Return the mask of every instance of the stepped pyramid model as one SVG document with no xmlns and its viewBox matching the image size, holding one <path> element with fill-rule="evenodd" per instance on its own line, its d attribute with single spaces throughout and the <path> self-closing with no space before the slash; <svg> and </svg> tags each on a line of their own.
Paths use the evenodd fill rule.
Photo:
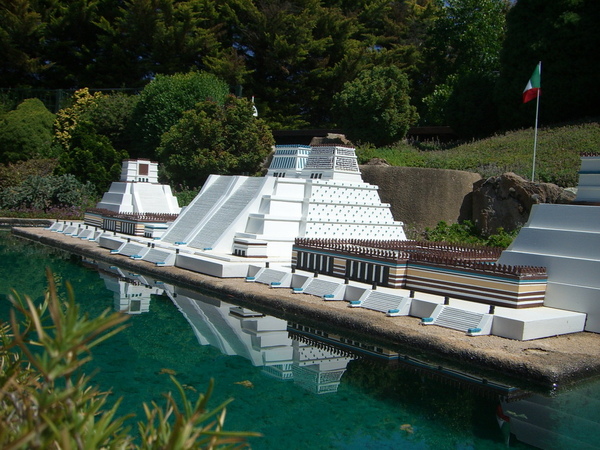
<svg viewBox="0 0 600 450">
<path fill-rule="evenodd" d="M 102 200 L 95 206 L 100 209 L 105 209 L 117 213 L 141 214 L 150 213 L 179 214 L 180 210 L 177 200 L 173 195 L 170 186 L 158 183 L 158 163 L 147 160 L 140 159 L 136 160 L 123 160 L 120 181 L 112 183 L 108 192 L 104 194 Z"/>
<path fill-rule="evenodd" d="M 582 163 L 579 175 L 579 184 L 577 196 L 573 204 L 542 204 L 534 205 L 528 222 L 521 230 L 513 243 L 499 258 L 498 263 L 510 265 L 522 265 L 543 266 L 547 268 L 548 280 L 544 305 L 549 307 L 586 313 L 587 317 L 585 331 L 600 332 L 600 154 L 582 155 Z"/>
<path fill-rule="evenodd" d="M 181 214 L 160 240 L 165 244 L 175 244 L 188 248 L 245 256 L 290 258 L 293 242 L 296 237 L 353 238 L 392 240 L 405 239 L 402 223 L 394 220 L 389 205 L 381 202 L 377 186 L 363 182 L 357 162 L 354 148 L 334 145 L 312 146 L 289 145 L 277 147 L 266 177 L 227 176 L 211 175 L 196 198 Z"/>
</svg>

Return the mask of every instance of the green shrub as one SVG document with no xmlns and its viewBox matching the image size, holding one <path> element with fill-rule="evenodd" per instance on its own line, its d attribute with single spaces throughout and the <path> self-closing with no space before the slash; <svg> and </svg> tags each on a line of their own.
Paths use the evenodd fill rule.
<svg viewBox="0 0 600 450">
<path fill-rule="evenodd" d="M 107 311 L 94 318 L 82 315 L 68 285 L 66 300 L 60 300 L 52 274 L 48 272 L 49 289 L 42 304 L 36 306 L 29 297 L 22 297 L 15 293 L 9 298 L 14 308 L 9 322 L 0 322 L 0 448 L 57 449 L 129 448 L 153 449 L 216 448 L 225 445 L 243 445 L 245 437 L 258 435 L 254 433 L 227 432 L 223 430 L 226 402 L 212 409 L 208 407 L 212 386 L 212 380 L 206 394 L 200 394 L 196 403 L 188 399 L 181 384 L 171 377 L 181 399 L 178 403 L 171 393 L 167 394 L 165 407 L 154 404 L 144 406 L 146 417 L 138 423 L 141 444 L 137 445 L 125 424 L 126 417 L 116 416 L 120 400 L 111 408 L 106 407 L 109 392 L 101 392 L 81 370 L 92 357 L 90 352 L 95 346 L 121 331 L 128 316 Z"/>
<path fill-rule="evenodd" d="M 103 95 L 97 98 L 93 106 L 83 113 L 83 119 L 92 125 L 95 134 L 107 137 L 110 141 L 113 147 L 118 150 L 129 150 L 131 146 L 130 137 L 128 132 L 134 109 L 139 98 L 138 96 L 117 93 L 115 94 Z"/>
<path fill-rule="evenodd" d="M 271 151 L 274 142 L 272 134 L 264 120 L 254 117 L 251 104 L 247 100 L 228 95 L 224 105 L 213 102 L 200 102 L 191 111 L 186 111 L 181 119 L 162 138 L 161 145 L 157 150 L 158 159 L 163 162 L 163 172 L 171 184 L 179 184 L 193 186 L 201 186 L 210 174 L 246 174 L 255 175 L 260 172 L 262 164 Z"/>
<path fill-rule="evenodd" d="M 179 185 L 178 189 L 173 192 L 178 201 L 178 205 L 181 207 L 189 205 L 194 199 L 198 194 L 200 192 L 200 188 L 189 188 L 184 185 Z"/>
<path fill-rule="evenodd" d="M 10 186 L 16 186 L 22 183 L 30 176 L 39 176 L 43 177 L 52 175 L 58 164 L 58 159 L 31 159 L 26 161 L 20 161 L 6 165 L 0 164 L 0 190 Z"/>
<path fill-rule="evenodd" d="M 130 136 L 134 144 L 132 154 L 136 157 L 155 158 L 155 150 L 160 144 L 161 136 L 181 119 L 185 111 L 193 109 L 196 103 L 209 100 L 222 104 L 229 91 L 228 84 L 211 74 L 195 72 L 184 74 L 178 74 L 169 76 L 159 75 L 143 89 L 134 110 L 130 131 Z"/>
<path fill-rule="evenodd" d="M 518 230 L 510 233 L 506 232 L 503 228 L 498 228 L 495 234 L 485 237 L 482 236 L 473 222 L 467 220 L 463 222 L 449 225 L 444 221 L 440 221 L 435 228 L 426 228 L 423 234 L 424 240 L 439 242 L 446 242 L 456 244 L 475 244 L 488 246 L 505 248 L 510 245 L 518 233 Z"/>
<path fill-rule="evenodd" d="M 111 182 L 119 179 L 123 160 L 129 156 L 126 151 L 117 151 L 106 136 L 97 135 L 89 123 L 80 123 L 72 132 L 69 147 L 62 152 L 59 158 L 59 166 L 55 172 L 59 174 L 72 174 L 83 183 L 92 182 L 98 195 L 108 190 Z"/>
<path fill-rule="evenodd" d="M 83 209 L 92 205 L 96 198 L 95 188 L 89 181 L 84 184 L 80 182 L 71 173 L 60 176 L 31 176 L 19 185 L 8 187 L 0 191 L 0 208 L 8 210 L 35 210 L 46 212 L 57 207 L 77 207 Z"/>
<path fill-rule="evenodd" d="M 38 99 L 26 99 L 16 109 L 8 112 L 0 118 L 0 163 L 12 163 L 38 157 L 47 157 L 51 154 L 52 134 L 52 129 L 54 121 L 54 114 L 47 110 L 43 103 Z"/>
<path fill-rule="evenodd" d="M 333 112 L 338 122 L 350 140 L 361 143 L 371 143 L 377 146 L 388 145 L 403 138 L 411 125 L 417 121 L 418 117 L 415 106 L 410 105 L 409 86 L 408 76 L 395 66 L 376 66 L 371 69 L 360 72 L 355 80 L 345 83 L 342 90 L 333 97 Z"/>
</svg>

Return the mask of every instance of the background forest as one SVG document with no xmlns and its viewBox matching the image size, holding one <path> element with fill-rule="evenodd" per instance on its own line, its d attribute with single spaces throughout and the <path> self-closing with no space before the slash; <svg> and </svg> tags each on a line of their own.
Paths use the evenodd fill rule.
<svg viewBox="0 0 600 450">
<path fill-rule="evenodd" d="M 0 0 L 0 169 L 0 209 L 33 208 L 48 210 L 57 205 L 81 204 L 103 190 L 118 176 L 122 158 L 147 156 L 160 162 L 162 179 L 181 191 L 200 186 L 209 173 L 257 173 L 273 142 L 271 130 L 311 128 L 341 128 L 365 155 L 377 156 L 373 148 L 396 148 L 411 126 L 448 125 L 463 142 L 533 125 L 536 102 L 522 103 L 521 93 L 538 61 L 542 61 L 542 101 L 540 126 L 571 122 L 591 122 L 599 115 L 600 91 L 595 85 L 600 68 L 599 2 L 595 0 L 400 0 L 227 0 Z M 72 198 L 75 184 L 80 183 L 76 198 Z M 253 118 L 253 106 L 257 106 L 259 118 Z M 550 172 L 543 181 L 554 180 Z M 421 145 L 417 151 L 432 150 Z"/>
</svg>

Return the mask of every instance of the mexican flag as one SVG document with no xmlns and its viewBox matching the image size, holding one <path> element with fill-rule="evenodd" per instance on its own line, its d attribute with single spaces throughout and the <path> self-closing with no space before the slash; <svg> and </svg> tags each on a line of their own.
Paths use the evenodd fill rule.
<svg viewBox="0 0 600 450">
<path fill-rule="evenodd" d="M 541 93 L 541 86 L 540 82 L 541 78 L 541 61 L 536 67 L 532 75 L 523 92 L 523 103 L 526 103 L 538 97 Z"/>
</svg>

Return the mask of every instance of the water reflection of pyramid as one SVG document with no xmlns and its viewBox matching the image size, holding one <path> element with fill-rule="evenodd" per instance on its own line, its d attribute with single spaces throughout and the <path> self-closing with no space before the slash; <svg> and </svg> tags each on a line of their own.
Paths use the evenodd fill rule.
<svg viewBox="0 0 600 450">
<path fill-rule="evenodd" d="M 263 314 L 192 291 L 167 284 L 125 271 L 117 267 L 99 264 L 100 274 L 107 288 L 114 292 L 115 310 L 131 314 L 148 312 L 152 294 L 169 296 L 190 325 L 200 345 L 209 345 L 216 348 L 224 354 L 241 356 L 249 360 L 255 366 L 263 368 L 263 373 L 280 380 L 294 380 L 297 384 L 313 393 L 327 393 L 336 391 L 347 364 L 353 358 L 342 356 L 344 352 L 331 348 L 321 348 L 316 345 L 289 338 L 288 321 Z"/>
<path fill-rule="evenodd" d="M 347 364 L 352 358 L 341 356 L 341 351 L 337 352 L 333 349 L 322 349 L 290 338 L 287 330 L 288 326 L 287 321 L 270 316 L 262 315 L 220 300 L 182 289 L 176 288 L 175 292 L 168 294 L 191 325 L 201 345 L 211 345 L 225 354 L 242 356 L 251 361 L 254 366 L 263 366 L 263 373 L 281 380 L 292 379 L 305 389 L 315 393 L 335 392 L 338 386 Z"/>
<path fill-rule="evenodd" d="M 140 277 L 136 279 L 129 278 L 136 275 L 128 273 L 117 267 L 100 264 L 98 267 L 100 270 L 100 276 L 104 281 L 106 288 L 113 292 L 114 302 L 114 310 L 131 315 L 149 312 L 151 297 L 152 294 L 162 295 L 164 287 L 160 283 L 152 285 L 146 280 Z"/>
</svg>

